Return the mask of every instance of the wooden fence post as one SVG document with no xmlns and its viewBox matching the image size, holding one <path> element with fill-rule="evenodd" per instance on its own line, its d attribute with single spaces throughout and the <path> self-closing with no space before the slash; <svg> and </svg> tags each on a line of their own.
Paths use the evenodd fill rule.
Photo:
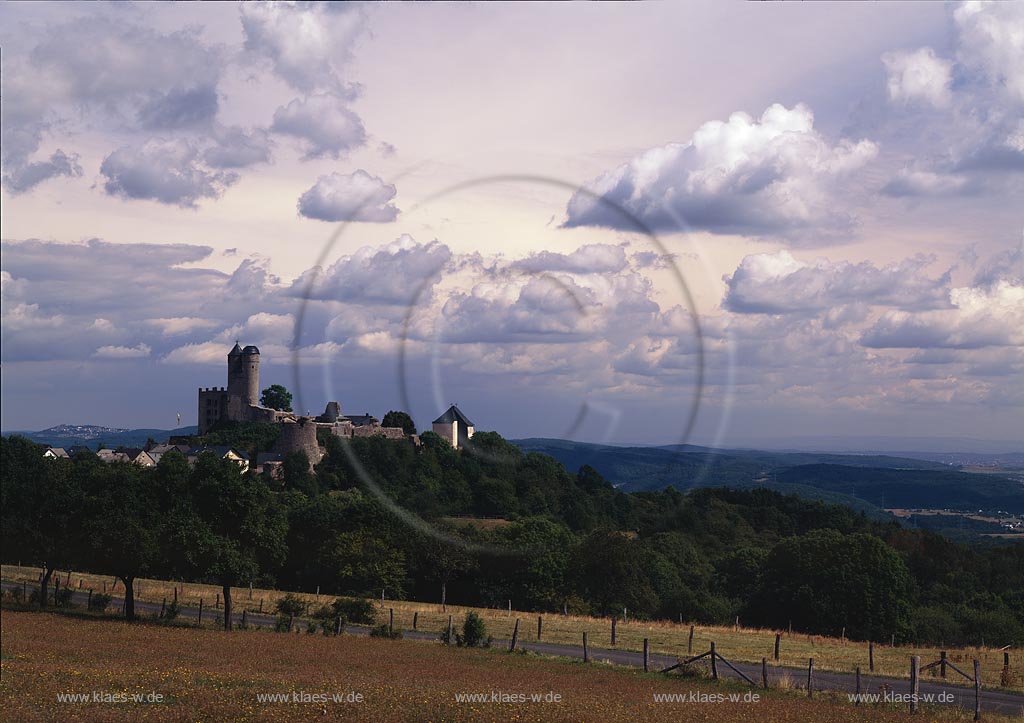
<svg viewBox="0 0 1024 723">
<path fill-rule="evenodd" d="M 244 607 L 242 611 L 241 622 L 241 626 L 244 628 L 248 627 L 247 626 L 247 611 Z"/>
<path fill-rule="evenodd" d="M 203 600 L 201 597 L 199 602 L 198 621 L 198 625 L 201 626 L 202 622 L 203 604 Z"/>
<path fill-rule="evenodd" d="M 334 633 L 336 637 L 341 634 L 341 615 L 336 616 L 335 620 Z"/>
<path fill-rule="evenodd" d="M 510 653 L 516 651 L 520 621 L 519 617 L 515 621 L 514 627 L 510 643 L 509 649 Z"/>
<path fill-rule="evenodd" d="M 940 653 L 940 675 L 944 680 L 947 676 L 947 651 L 943 650 Z"/>
<path fill-rule="evenodd" d="M 873 642 L 869 641 L 869 672 L 874 672 L 875 667 L 874 664 L 874 653 Z"/>
<path fill-rule="evenodd" d="M 250 580 L 249 587 L 249 592 L 248 599 L 252 601 L 253 595 L 253 584 Z"/>
<path fill-rule="evenodd" d="M 542 636 L 542 616 L 538 616 L 537 623 L 537 641 L 540 641 Z"/>
<path fill-rule="evenodd" d="M 389 608 L 389 622 L 388 626 L 389 630 L 389 634 L 393 634 L 394 624 L 394 613 L 393 608 Z"/>
<path fill-rule="evenodd" d="M 643 642 L 643 666 L 644 672 L 649 672 L 649 639 L 644 637 Z"/>
<path fill-rule="evenodd" d="M 263 606 L 264 600 L 261 596 L 259 608 L 260 615 L 261 614 L 263 613 Z"/>
<path fill-rule="evenodd" d="M 975 699 L 975 705 L 974 720 L 976 721 L 981 720 L 981 679 L 980 660 L 974 660 L 974 669 Z"/>
<path fill-rule="evenodd" d="M 583 659 L 585 663 L 589 662 L 588 638 L 587 634 L 588 633 L 584 631 L 582 635 L 583 647 Z"/>
<path fill-rule="evenodd" d="M 777 632 L 775 636 L 774 653 L 774 660 L 779 662 L 780 658 L 780 648 L 781 634 Z"/>
<path fill-rule="evenodd" d="M 164 597 L 162 601 L 161 609 L 160 611 L 159 618 L 162 619 L 165 617 L 166 603 L 166 597 Z"/>
<path fill-rule="evenodd" d="M 693 650 L 694 629 L 695 631 L 694 624 L 690 626 L 688 641 L 688 646 L 687 650 L 688 654 L 692 654 Z"/>
<path fill-rule="evenodd" d="M 175 604 L 177 604 L 178 600 L 178 587 L 176 584 L 174 587 L 174 595 L 173 599 Z"/>
<path fill-rule="evenodd" d="M 453 629 L 453 616 L 449 614 L 448 623 L 448 645 L 452 644 L 454 642 Z"/>
<path fill-rule="evenodd" d="M 91 608 L 91 604 L 93 592 L 94 591 L 90 588 L 88 592 L 87 606 L 87 610 Z"/>
<path fill-rule="evenodd" d="M 809 658 L 807 677 L 807 684 L 808 698 L 813 698 L 813 675 L 814 661 L 813 657 Z"/>
<path fill-rule="evenodd" d="M 762 686 L 766 691 L 769 687 L 768 680 L 768 671 L 767 660 L 764 656 L 762 659 Z"/>
<path fill-rule="evenodd" d="M 739 628 L 739 616 L 736 616 L 735 620 L 734 631 L 734 632 L 738 632 Z"/>
<path fill-rule="evenodd" d="M 911 690 L 910 705 L 910 713 L 918 713 L 918 702 L 920 687 L 920 682 L 919 678 L 920 672 L 920 656 L 911 656 L 910 679 Z"/>
<path fill-rule="evenodd" d="M 215 609 L 219 609 L 220 607 L 220 594 L 218 593 L 216 594 L 215 603 Z"/>
<path fill-rule="evenodd" d="M 710 647 L 711 668 L 712 674 L 712 679 L 716 681 L 718 680 L 718 674 L 717 659 L 716 646 L 713 640 Z"/>
<path fill-rule="evenodd" d="M 414 611 L 413 626 L 413 630 L 416 630 L 418 626 L 418 611 Z"/>
<path fill-rule="evenodd" d="M 616 643 L 616 618 L 613 616 L 611 620 L 611 644 L 613 647 Z"/>
</svg>

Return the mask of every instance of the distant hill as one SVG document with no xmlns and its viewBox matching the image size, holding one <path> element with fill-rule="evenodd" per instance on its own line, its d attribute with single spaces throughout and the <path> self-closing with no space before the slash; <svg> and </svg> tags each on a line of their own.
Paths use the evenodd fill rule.
<svg viewBox="0 0 1024 723">
<path fill-rule="evenodd" d="M 544 453 L 557 459 L 572 472 L 588 464 L 621 489 L 632 492 L 661 489 L 671 486 L 683 491 L 701 486 L 760 487 L 841 504 L 879 515 L 883 507 L 899 507 L 1002 510 L 1024 514 L 1024 484 L 1007 476 L 971 474 L 945 463 L 884 455 L 835 454 L 812 452 L 777 452 L 757 450 L 720 450 L 690 445 L 655 447 L 622 447 L 549 439 L 527 439 L 513 441 L 525 451 Z"/>
<path fill-rule="evenodd" d="M 127 447 L 142 447 L 150 438 L 160 441 L 165 440 L 170 436 L 192 435 L 197 433 L 197 426 L 188 426 L 173 430 L 153 429 L 148 428 L 136 429 L 113 428 L 93 425 L 79 425 L 61 424 L 42 431 L 4 431 L 3 436 L 20 435 L 38 443 L 56 447 L 68 447 L 81 444 L 95 449 L 102 443 L 106 448 Z"/>
</svg>

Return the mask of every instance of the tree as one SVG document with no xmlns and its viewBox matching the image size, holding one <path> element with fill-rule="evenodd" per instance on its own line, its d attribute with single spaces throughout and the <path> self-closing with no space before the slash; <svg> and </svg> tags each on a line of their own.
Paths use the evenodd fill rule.
<svg viewBox="0 0 1024 723">
<path fill-rule="evenodd" d="M 132 464 L 119 462 L 107 465 L 94 465 L 82 485 L 84 494 L 83 513 L 83 543 L 80 553 L 88 569 L 110 573 L 121 579 L 125 586 L 124 613 L 126 620 L 135 620 L 134 586 L 136 578 L 148 572 L 161 555 L 160 530 L 164 517 L 161 513 L 158 497 L 159 490 L 151 478 L 152 473 Z"/>
<path fill-rule="evenodd" d="M 73 563 L 80 532 L 82 496 L 78 477 L 72 471 L 91 465 L 103 465 L 93 454 L 76 455 L 75 461 L 43 458 L 44 448 L 23 437 L 0 438 L 0 537 L 5 559 L 37 561 L 43 569 L 40 585 L 39 603 L 44 608 L 47 603 L 47 587 L 55 568 Z"/>
<path fill-rule="evenodd" d="M 224 629 L 230 631 L 232 610 L 231 587 L 249 583 L 260 574 L 279 565 L 286 555 L 287 516 L 274 494 L 261 479 L 243 475 L 235 463 L 205 452 L 199 458 L 189 478 L 188 486 L 177 502 L 178 511 L 172 518 L 177 526 L 175 537 L 183 547 L 183 559 L 194 576 L 214 578 L 222 585 L 224 605 Z"/>
<path fill-rule="evenodd" d="M 417 547 L 419 562 L 423 575 L 440 585 L 440 600 L 442 609 L 446 609 L 447 591 L 448 583 L 474 568 L 476 562 L 472 555 L 460 544 L 443 540 L 424 534 L 418 542 Z"/>
<path fill-rule="evenodd" d="M 281 411 L 292 412 L 292 394 L 283 386 L 278 384 L 274 384 L 262 391 L 260 401 L 262 406 Z"/>
<path fill-rule="evenodd" d="M 382 426 L 387 427 L 401 427 L 406 435 L 416 435 L 416 427 L 410 415 L 403 411 L 388 411 L 384 416 L 382 422 Z"/>
</svg>

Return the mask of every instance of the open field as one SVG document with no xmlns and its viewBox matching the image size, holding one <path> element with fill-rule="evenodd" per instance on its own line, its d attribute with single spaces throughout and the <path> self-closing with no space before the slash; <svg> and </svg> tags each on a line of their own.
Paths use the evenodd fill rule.
<svg viewBox="0 0 1024 723">
<path fill-rule="evenodd" d="M 0 689 L 0 718 L 28 723 L 39 721 L 282 721 L 330 718 L 358 721 L 599 721 L 603 723 L 646 721 L 770 721 L 774 722 L 935 721 L 969 720 L 969 714 L 952 706 L 931 709 L 915 717 L 890 707 L 855 707 L 821 696 L 811 702 L 794 691 L 759 691 L 759 702 L 655 702 L 655 693 L 707 695 L 752 693 L 750 688 L 649 674 L 608 666 L 579 664 L 494 650 L 466 650 L 412 641 L 391 641 L 350 636 L 332 637 L 247 631 L 231 633 L 185 627 L 172 627 L 8 609 L 3 614 Z M 492 693 L 558 695 L 561 702 L 459 702 L 456 694 Z M 362 702 L 261 702 L 258 695 L 360 695 Z M 67 702 L 57 696 L 76 693 L 129 696 L 129 702 Z M 162 695 L 162 702 L 132 702 L 131 694 Z"/>
<path fill-rule="evenodd" d="M 509 638 L 516 618 L 521 619 L 520 640 L 536 641 L 537 615 L 530 612 L 472 608 L 448 605 L 445 612 L 436 604 L 386 600 L 384 607 L 394 609 L 396 627 L 411 629 L 414 614 L 418 615 L 417 629 L 439 632 L 446 627 L 449 614 L 459 623 L 468 611 L 475 611 L 484 618 L 489 632 L 497 638 Z M 808 658 L 814 657 L 816 669 L 851 673 L 858 665 L 868 674 L 868 644 L 819 636 L 782 632 L 779 665 L 799 668 L 807 665 Z M 719 652 L 730 660 L 757 663 L 764 657 L 772 658 L 776 631 L 743 628 L 696 626 L 692 650 L 696 653 L 706 651 L 713 640 Z M 616 630 L 616 649 L 641 651 L 644 637 L 649 639 L 651 653 L 680 656 L 687 653 L 689 625 L 669 622 L 620 622 Z M 611 647 L 609 619 L 544 613 L 542 641 L 579 645 L 584 631 L 593 647 Z M 201 599 L 207 609 L 212 608 L 220 591 L 218 586 L 145 579 L 139 582 L 141 599 L 159 603 L 173 598 L 175 584 L 179 590 L 179 603 L 196 607 Z M 939 659 L 939 648 L 905 646 L 889 647 L 887 643 L 874 645 L 875 674 L 908 678 L 908 656 L 920 655 L 924 664 Z M 948 648 L 948 660 L 969 673 L 972 659 L 979 659 L 985 671 L 1001 670 L 1004 652 L 994 647 L 961 649 Z M 232 593 L 236 614 L 244 608 L 257 613 L 262 599 L 264 612 L 272 612 L 276 600 L 285 594 L 279 591 L 255 589 L 250 600 L 248 588 L 235 588 Z M 109 593 L 112 588 L 112 577 L 71 572 L 71 586 L 100 591 L 105 582 Z M 30 585 L 38 579 L 39 568 L 4 565 L 0 570 L 4 581 L 28 581 Z M 1024 676 L 1020 675 L 1022 664 L 1019 651 L 1012 651 L 1013 669 L 1018 671 L 1005 690 L 1024 691 Z M 313 606 L 331 601 L 333 596 L 302 594 Z M 114 594 L 123 595 L 123 585 L 118 581 Z M 934 670 L 924 674 L 924 679 L 937 674 Z M 61 580 L 64 585 L 67 574 L 63 572 Z M 386 611 L 380 619 L 386 622 Z"/>
</svg>

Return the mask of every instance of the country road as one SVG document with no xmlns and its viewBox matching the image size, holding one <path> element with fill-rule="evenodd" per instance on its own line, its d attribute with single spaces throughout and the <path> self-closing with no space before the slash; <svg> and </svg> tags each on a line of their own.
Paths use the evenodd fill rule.
<svg viewBox="0 0 1024 723">
<path fill-rule="evenodd" d="M 949 704 L 973 710 L 975 702 L 974 688 L 930 679 L 921 679 L 920 693 L 936 699 L 943 693 L 951 694 L 953 702 Z M 983 687 L 982 696 L 982 711 L 1024 716 L 1024 695 Z M 851 673 L 832 672 L 816 670 L 814 674 L 814 689 L 853 693 L 855 689 L 855 676 Z M 521 640 L 517 643 L 517 648 L 541 654 L 582 660 L 582 646 Z M 906 695 L 910 693 L 910 682 L 906 679 L 862 674 L 862 688 L 865 693 L 879 693 L 885 691 Z M 635 651 L 590 647 L 589 656 L 592 661 L 607 661 L 621 666 L 643 667 L 643 654 Z M 802 685 L 806 682 L 806 669 L 770 666 L 768 672 L 770 685 L 783 674 Z M 761 664 L 732 662 L 736 668 L 754 681 L 760 681 Z M 650 657 L 650 670 L 660 670 L 676 663 L 677 658 L 653 653 Z M 247 624 L 263 627 L 274 627 L 274 616 L 247 612 Z M 152 602 L 136 600 L 136 614 L 158 615 L 162 606 Z M 427 641 L 438 641 L 438 632 L 405 630 L 404 638 Z M 179 617 L 197 620 L 199 613 L 198 608 L 181 607 Z M 369 627 L 348 625 L 345 630 L 347 634 L 368 635 Z M 73 602 L 84 607 L 88 598 L 87 592 L 74 591 Z M 999 671 L 982 669 L 982 680 L 998 680 Z M 726 665 L 719 665 L 719 674 L 741 680 Z M 3 589 L 22 587 L 21 582 L 2 581 Z M 203 613 L 204 619 L 212 621 L 218 612 L 207 608 Z M 493 646 L 507 649 L 510 640 L 496 640 Z M 119 606 L 123 598 L 114 598 L 111 604 Z M 237 623 L 241 620 L 241 613 L 232 616 Z"/>
</svg>

